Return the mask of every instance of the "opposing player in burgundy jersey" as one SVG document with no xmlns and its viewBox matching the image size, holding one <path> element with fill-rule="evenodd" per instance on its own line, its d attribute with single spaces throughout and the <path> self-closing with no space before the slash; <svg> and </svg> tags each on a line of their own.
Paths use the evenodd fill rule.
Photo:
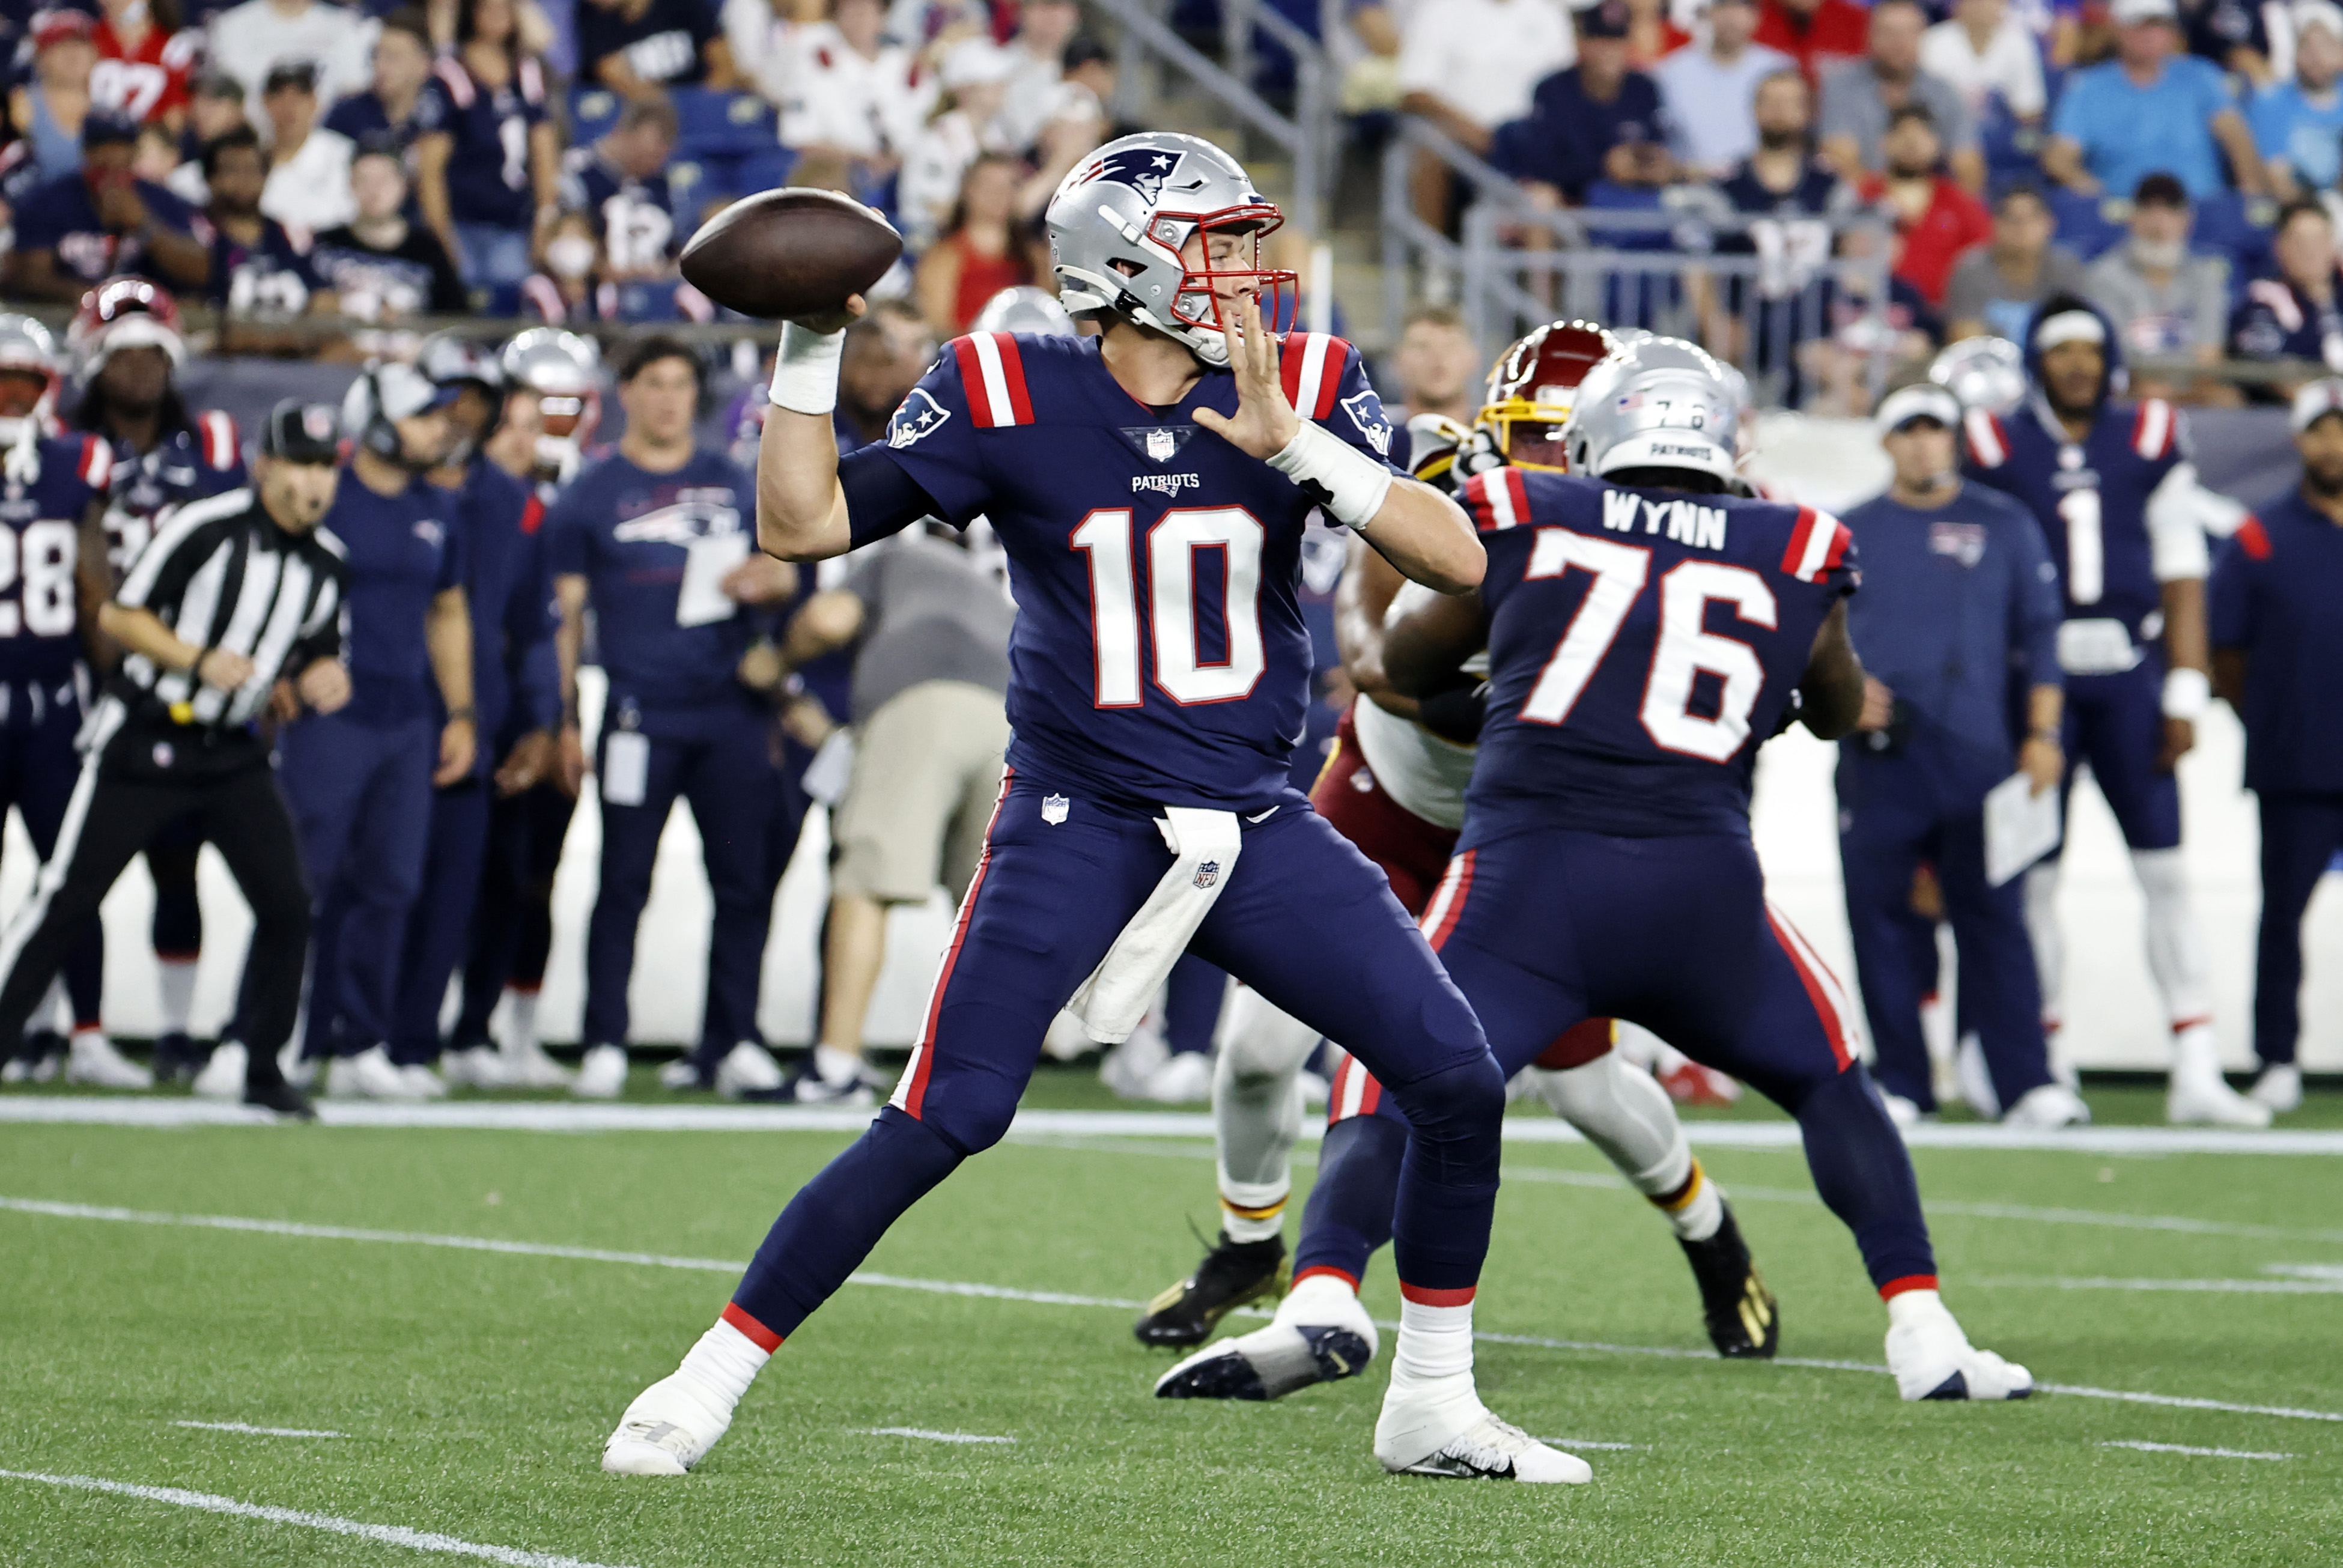
<svg viewBox="0 0 2343 1568">
<path fill-rule="evenodd" d="M 887 441 L 839 462 L 831 420 L 845 313 L 785 329 L 760 445 L 759 538 L 765 549 L 797 560 L 826 558 L 933 516 L 959 527 L 985 515 L 1006 553 L 1019 614 L 1011 648 L 1009 775 L 906 1073 L 870 1131 L 797 1194 L 776 1223 L 722 1315 L 677 1371 L 635 1400 L 604 1449 L 606 1470 L 679 1475 L 707 1452 L 769 1353 L 847 1279 L 893 1221 L 967 1158 L 1003 1136 L 1055 1012 L 1069 1004 L 1099 1039 L 1126 1039 L 1182 950 L 1193 950 L 1347 1047 L 1385 1083 L 1411 1131 L 1393 1229 L 1404 1315 L 1373 1447 L 1392 1472 L 1574 1483 L 1592 1471 L 1489 1414 L 1473 1386 L 1472 1308 L 1494 1199 L 1504 1081 L 1471 1012 L 1377 870 L 1286 782 L 1308 696 L 1311 658 L 1296 597 L 1303 528 L 1321 507 L 1418 581 L 1453 594 L 1478 583 L 1483 554 L 1456 503 L 1389 467 L 1392 427 L 1350 345 L 1318 334 L 1273 337 L 1262 326 L 1292 276 L 1261 267 L 1260 241 L 1281 219 L 1229 156 L 1198 138 L 1151 132 L 1110 142 L 1065 176 L 1047 213 L 1062 304 L 1104 330 L 1078 340 L 980 334 L 956 340 L 898 411 Z"/>
<path fill-rule="evenodd" d="M 2242 518 L 2243 509 L 2207 496 L 2197 481 L 2182 412 L 2159 398 L 2124 403 L 2117 339 L 2096 308 L 2074 296 L 2056 296 L 2043 305 L 2029 333 L 2026 359 L 2033 396 L 2003 417 L 1975 409 L 1966 417 L 1966 476 L 2017 498 L 2039 520 L 2061 578 L 2066 607 L 2057 646 L 2066 689 L 2063 739 L 2066 792 L 2084 761 L 2122 829 L 2147 907 L 2147 960 L 2170 1020 L 2174 1056 L 2167 1103 L 2171 1121 L 2267 1126 L 2269 1109 L 2230 1090 L 2220 1074 L 2205 950 L 2183 865 L 2177 759 L 2194 746 L 2194 725 L 2210 700 L 2205 583 L 2210 567 L 2204 526 L 2207 517 Z M 2056 904 L 2061 860 L 2056 851 L 2028 872 L 2027 910 L 2048 1022 L 2056 1029 L 2064 950 Z"/>
<path fill-rule="evenodd" d="M 1819 1194 L 1850 1229 L 1890 1316 L 1886 1358 L 1905 1399 L 2022 1398 L 2033 1386 L 2026 1370 L 1972 1347 L 1942 1301 L 1915 1178 L 1900 1137 L 1855 1053 L 1849 1000 L 1805 940 L 1767 901 L 1747 822 L 1755 751 L 1793 709 L 1825 739 L 1850 729 L 1861 709 L 1862 676 L 1840 602 L 1856 585 L 1848 532 L 1826 514 L 1734 495 L 1735 399 L 1721 367 L 1693 345 L 1655 337 L 1624 347 L 1588 376 L 1564 429 L 1569 475 L 1503 467 L 1473 477 L 1460 493 L 1481 527 L 1491 561 L 1477 598 L 1403 603 L 1384 643 L 1385 671 L 1397 689 L 1422 697 L 1453 687 L 1465 661 L 1487 648 L 1489 703 L 1458 848 L 1423 919 L 1427 936 L 1483 1021 L 1502 1068 L 1520 1069 L 1591 1016 L 1636 1020 L 1696 1060 L 1747 1081 L 1796 1117 Z M 1330 1131 L 1290 1293 L 1269 1327 L 1200 1353 L 1222 1373 L 1222 1396 L 1267 1397 L 1312 1382 L 1292 1347 L 1363 1320 L 1355 1288 L 1390 1214 L 1390 1143 L 1347 1131 L 1366 1117 Z"/>
<path fill-rule="evenodd" d="M 1346 674 L 1360 692 L 1342 717 L 1337 746 L 1312 791 L 1314 809 L 1384 871 L 1403 908 L 1421 917 L 1459 837 L 1482 717 L 1479 670 L 1422 699 L 1393 691 L 1383 669 L 1383 620 L 1405 579 L 1373 552 L 1355 544 L 1337 594 L 1337 632 Z M 1134 1328 L 1142 1343 L 1179 1347 L 1202 1344 L 1230 1310 L 1287 1286 L 1282 1216 L 1291 1190 L 1290 1153 L 1302 1126 L 1299 1074 L 1319 1035 L 1247 988 L 1233 998 L 1215 1063 L 1213 1102 L 1222 1233 L 1193 1273 L 1153 1300 Z M 1597 1146 L 1671 1221 L 1693 1266 L 1711 1340 L 1725 1356 L 1770 1356 L 1779 1338 L 1779 1312 L 1755 1267 L 1730 1209 L 1693 1155 L 1665 1090 L 1614 1050 L 1615 1020 L 1592 1018 L 1561 1038 L 1523 1073 L 1530 1088 Z M 1505 462 L 1531 471 L 1564 471 L 1560 435 L 1579 381 L 1617 345 L 1611 334 L 1587 322 L 1556 322 L 1534 330 L 1499 357 L 1473 428 L 1429 414 L 1410 422 L 1410 463 L 1417 476 L 1451 493 L 1472 474 Z M 1373 1118 L 1381 1090 L 1347 1055 L 1334 1070 L 1324 1168 L 1358 1137 L 1403 1141 L 1404 1124 Z M 1161 1397 L 1211 1396 L 1231 1377 L 1238 1392 L 1251 1392 L 1258 1379 L 1247 1362 L 1206 1355 L 1172 1369 L 1156 1385 Z"/>
</svg>

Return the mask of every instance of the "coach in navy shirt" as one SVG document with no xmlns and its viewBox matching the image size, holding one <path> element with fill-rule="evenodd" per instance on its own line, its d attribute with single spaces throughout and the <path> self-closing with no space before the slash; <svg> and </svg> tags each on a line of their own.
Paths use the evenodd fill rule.
<svg viewBox="0 0 2343 1568">
<path fill-rule="evenodd" d="M 2221 548 L 2208 588 L 2214 685 L 2243 719 L 2247 738 L 2245 785 L 2257 793 L 2260 819 L 2263 897 L 2257 963 L 2254 1044 L 2264 1068 L 2251 1095 L 2278 1111 L 2298 1109 L 2301 1092 L 2296 1054 L 2302 970 L 2300 924 L 2317 882 L 2343 844 L 2343 379 L 2312 382 L 2295 397 L 2291 415 L 2303 470 L 2298 489 L 2250 518 Z"/>
<path fill-rule="evenodd" d="M 15 208 L 14 247 L 5 266 L 6 289 L 11 297 L 76 305 L 86 289 L 111 276 L 138 275 L 176 290 L 201 290 L 212 266 L 206 245 L 195 236 L 192 211 L 183 200 L 160 186 L 136 177 L 131 170 L 138 125 L 125 116 L 93 111 L 82 124 L 83 167 L 35 186 Z"/>
<path fill-rule="evenodd" d="M 1958 478 L 1955 443 L 1961 408 L 1943 388 L 1922 385 L 1891 395 L 1876 419 L 1896 470 L 1889 492 L 1846 514 L 1864 568 L 1862 590 L 1850 601 L 1849 629 L 1869 675 L 1858 731 L 1843 742 L 1837 779 L 1845 890 L 1863 997 L 1877 1053 L 1876 1076 L 1901 1120 L 1934 1108 L 1919 1011 L 1922 996 L 1936 990 L 1936 953 L 1932 927 L 1914 916 L 1909 903 L 1917 867 L 1933 865 L 1959 953 L 1962 1014 L 1976 1026 L 1999 1102 L 2019 1123 L 2055 1126 L 2088 1118 L 2078 1100 L 2049 1073 L 2037 975 L 2024 921 L 2022 878 L 1992 887 L 1986 877 L 1983 797 L 2018 767 L 2038 792 L 2056 787 L 2064 764 L 2058 739 L 2064 693 L 2056 645 L 2061 608 L 2055 571 L 2035 519 L 2009 498 Z M 2027 681 L 2026 735 L 2013 758 L 2009 701 L 2014 668 Z"/>
</svg>

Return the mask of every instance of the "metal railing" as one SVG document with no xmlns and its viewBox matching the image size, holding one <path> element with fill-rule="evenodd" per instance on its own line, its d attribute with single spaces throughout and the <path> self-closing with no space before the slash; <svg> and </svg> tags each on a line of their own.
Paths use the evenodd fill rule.
<svg viewBox="0 0 2343 1568">
<path fill-rule="evenodd" d="M 1384 342 L 1396 344 L 1411 297 L 1443 296 L 1463 271 L 1462 246 L 1415 212 L 1412 172 L 1418 155 L 1433 157 L 1467 187 L 1474 207 L 1526 214 L 1532 209 L 1519 185 L 1429 122 L 1413 116 L 1402 117 L 1383 153 L 1381 186 L 1383 320 Z"/>
</svg>

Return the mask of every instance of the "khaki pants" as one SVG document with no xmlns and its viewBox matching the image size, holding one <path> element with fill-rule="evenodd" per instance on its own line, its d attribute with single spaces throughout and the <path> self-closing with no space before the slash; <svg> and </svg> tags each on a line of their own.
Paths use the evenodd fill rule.
<svg viewBox="0 0 2343 1568">
<path fill-rule="evenodd" d="M 835 891 L 886 902 L 922 902 L 940 882 L 958 901 L 973 876 L 1003 772 L 1003 756 L 1010 735 L 1003 696 L 987 688 L 948 679 L 921 682 L 888 699 L 859 729 L 851 776 L 832 823 L 839 853 L 831 881 Z"/>
</svg>

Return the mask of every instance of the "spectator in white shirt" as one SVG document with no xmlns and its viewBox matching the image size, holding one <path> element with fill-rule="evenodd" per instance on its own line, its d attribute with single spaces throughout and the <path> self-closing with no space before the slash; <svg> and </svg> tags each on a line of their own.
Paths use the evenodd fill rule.
<svg viewBox="0 0 2343 1568">
<path fill-rule="evenodd" d="M 355 147 L 347 137 L 317 126 L 317 67 L 307 61 L 285 61 L 273 67 L 263 81 L 263 106 L 272 135 L 268 172 L 259 203 L 261 214 L 292 228 L 315 233 L 348 224 L 357 214 L 349 174 Z"/>
<path fill-rule="evenodd" d="M 1923 36 L 1919 62 L 1921 71 L 1946 81 L 1960 94 L 1973 116 L 1982 113 L 1989 95 L 1997 94 L 2011 115 L 2026 123 L 2038 122 L 2047 105 L 2040 48 L 2027 25 L 2006 0 L 1958 0 L 1950 18 L 1928 27 Z"/>
<path fill-rule="evenodd" d="M 1659 90 L 1672 134 L 1672 150 L 1696 176 L 1722 178 L 1752 153 L 1758 144 L 1754 102 L 1758 83 L 1779 71 L 1796 68 L 1795 60 L 1778 51 L 1752 42 L 1758 17 L 1755 0 L 1711 0 L 1705 10 L 1704 39 L 1664 56 L 1650 73 Z"/>
<path fill-rule="evenodd" d="M 262 119 L 261 90 L 273 65 L 287 59 L 307 59 L 320 66 L 317 93 L 322 104 L 367 88 L 371 79 L 369 48 L 370 28 L 355 12 L 319 0 L 248 0 L 218 15 L 210 24 L 208 58 L 211 68 L 227 73 L 248 85 L 247 114 L 256 124 Z"/>
<path fill-rule="evenodd" d="M 1537 83 L 1575 63 L 1575 37 L 1569 19 L 1556 0 L 1419 0 L 1403 32 L 1398 70 L 1403 111 L 1424 117 L 1475 154 L 1486 155 L 1496 126 L 1527 116 Z M 1418 215 L 1436 226 L 1445 227 L 1452 194 L 1446 166 L 1427 156 L 1417 159 L 1413 184 Z"/>
<path fill-rule="evenodd" d="M 934 95 L 933 84 L 922 82 L 912 50 L 881 42 L 883 14 L 880 0 L 834 0 L 830 20 L 790 28 L 786 87 L 780 97 L 780 142 L 802 151 L 827 147 L 885 172 L 895 166 L 919 135 Z"/>
<path fill-rule="evenodd" d="M 1003 140 L 1021 153 L 1032 147 L 1058 106 L 1063 52 L 1079 26 L 1081 15 L 1074 0 L 1023 0 L 1018 31 L 1005 47 L 1014 65 L 998 126 Z"/>
<path fill-rule="evenodd" d="M 981 152 L 1012 152 L 1000 138 L 996 125 L 1015 63 L 988 39 L 971 38 L 954 45 L 945 58 L 940 72 L 944 95 L 939 111 L 908 147 L 898 186 L 898 206 L 914 250 L 923 249 L 945 226 L 959 196 L 965 172 Z"/>
</svg>

